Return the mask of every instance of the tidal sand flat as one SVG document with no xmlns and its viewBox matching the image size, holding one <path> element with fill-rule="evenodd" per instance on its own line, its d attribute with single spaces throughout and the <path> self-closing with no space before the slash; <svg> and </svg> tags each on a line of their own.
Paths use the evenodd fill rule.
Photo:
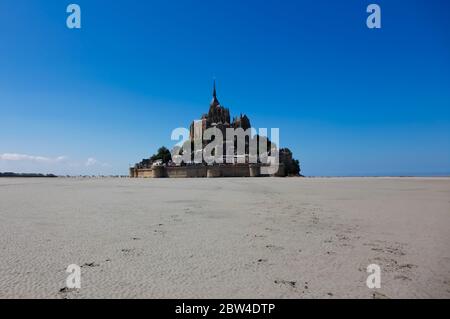
<svg viewBox="0 0 450 319">
<path fill-rule="evenodd" d="M 330 178 L 310 179 L 288 178 L 222 179 L 35 179 L 6 179 L 0 179 L 0 298 L 356 298 L 450 298 L 450 178 Z M 71 263 L 81 266 L 81 290 L 64 289 L 67 276 L 66 269 Z M 372 290 L 366 286 L 367 268 L 371 263 L 381 266 L 381 289 Z"/>
</svg>

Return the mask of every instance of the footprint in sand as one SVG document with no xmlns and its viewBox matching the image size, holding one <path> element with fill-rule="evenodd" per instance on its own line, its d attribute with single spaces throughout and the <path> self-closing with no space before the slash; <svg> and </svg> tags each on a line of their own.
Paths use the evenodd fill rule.
<svg viewBox="0 0 450 319">
<path fill-rule="evenodd" d="M 284 248 L 280 246 L 277 246 L 269 244 L 270 245 L 266 245 L 265 247 L 270 250 L 275 251 L 285 250 L 284 249 Z"/>
<path fill-rule="evenodd" d="M 63 299 L 68 299 L 69 297 L 70 296 L 68 295 L 77 294 L 79 290 L 78 289 L 74 289 L 65 287 L 63 288 L 62 288 L 58 291 L 58 295 Z"/>
<path fill-rule="evenodd" d="M 262 264 L 267 262 L 268 260 L 269 259 L 265 259 L 261 258 L 262 259 L 258 259 L 257 262 L 258 264 Z"/>
<path fill-rule="evenodd" d="M 79 268 L 84 268 L 88 267 L 90 268 L 94 267 L 98 267 L 101 265 L 94 262 L 89 262 L 91 263 L 85 263 Z"/>
<path fill-rule="evenodd" d="M 411 281 L 412 279 L 404 275 L 398 275 L 393 278 L 397 280 L 407 281 Z"/>
<path fill-rule="evenodd" d="M 376 292 L 372 294 L 372 298 L 375 299 L 390 299 L 389 297 L 381 293 L 377 292 Z"/>
<path fill-rule="evenodd" d="M 134 249 L 124 248 L 126 249 L 122 249 L 121 252 L 123 255 L 128 257 L 135 256 L 140 256 L 141 254 L 141 253 L 137 251 L 137 250 L 133 248 Z"/>
<path fill-rule="evenodd" d="M 291 287 L 292 288 L 296 288 L 297 282 L 295 281 L 279 280 L 275 280 L 274 283 L 280 285 L 286 285 Z"/>
</svg>

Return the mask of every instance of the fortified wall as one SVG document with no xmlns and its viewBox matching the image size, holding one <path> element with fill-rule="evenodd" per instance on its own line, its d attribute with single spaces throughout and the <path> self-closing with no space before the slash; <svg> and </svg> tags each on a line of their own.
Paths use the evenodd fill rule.
<svg viewBox="0 0 450 319">
<path fill-rule="evenodd" d="M 230 177 L 254 177 L 273 176 L 284 177 L 285 173 L 284 164 L 280 163 L 278 173 L 271 175 L 265 175 L 261 174 L 261 169 L 262 165 L 256 164 L 240 164 L 222 165 L 206 166 L 202 165 L 184 166 L 177 167 L 175 166 L 159 166 L 155 165 L 149 168 L 136 169 L 135 167 L 130 168 L 130 177 L 135 178 L 207 178 Z"/>
</svg>

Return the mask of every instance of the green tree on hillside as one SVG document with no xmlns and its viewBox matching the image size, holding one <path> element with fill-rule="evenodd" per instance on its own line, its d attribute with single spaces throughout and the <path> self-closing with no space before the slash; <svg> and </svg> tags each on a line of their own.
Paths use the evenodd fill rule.
<svg viewBox="0 0 450 319">
<path fill-rule="evenodd" d="M 165 147 L 164 146 L 160 148 L 159 148 L 157 153 L 150 158 L 151 161 L 154 162 L 160 160 L 165 164 L 172 160 L 170 151 Z"/>
</svg>

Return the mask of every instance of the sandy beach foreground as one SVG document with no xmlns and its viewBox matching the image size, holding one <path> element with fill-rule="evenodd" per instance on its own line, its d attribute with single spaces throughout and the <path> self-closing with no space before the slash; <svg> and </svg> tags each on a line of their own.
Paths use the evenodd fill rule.
<svg viewBox="0 0 450 319">
<path fill-rule="evenodd" d="M 344 298 L 348 297 L 363 298 L 450 298 L 450 178 L 382 178 L 264 179 L 184 179 L 180 180 L 80 179 L 0 179 L 0 298 Z M 65 291 L 66 267 L 72 263 L 82 266 L 82 288 L 76 291 Z M 382 268 L 381 289 L 371 290 L 366 287 L 366 266 L 377 263 Z"/>
</svg>

